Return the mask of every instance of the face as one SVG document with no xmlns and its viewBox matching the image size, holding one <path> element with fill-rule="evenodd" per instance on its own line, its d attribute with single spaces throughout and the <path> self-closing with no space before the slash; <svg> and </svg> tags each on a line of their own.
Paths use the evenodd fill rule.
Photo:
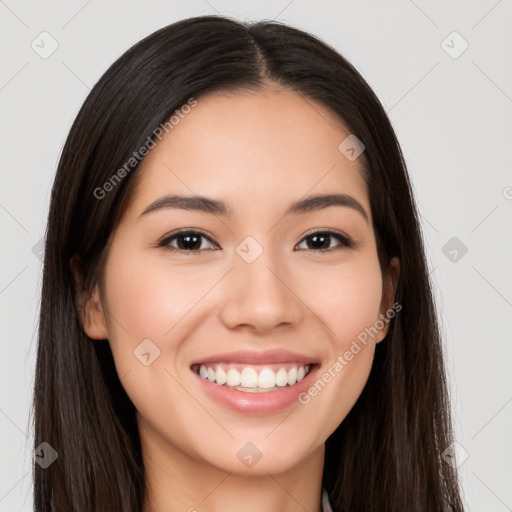
<svg viewBox="0 0 512 512">
<path fill-rule="evenodd" d="M 110 243 L 100 295 L 97 289 L 90 302 L 84 327 L 91 338 L 108 339 L 122 384 L 134 404 L 143 443 L 159 446 L 159 452 L 197 461 L 229 472 L 274 473 L 292 468 L 319 451 L 356 402 L 368 378 L 376 344 L 384 338 L 388 324 L 381 319 L 391 305 L 383 300 L 389 277 L 384 279 L 379 264 L 367 190 L 362 174 L 361 157 L 351 161 L 337 147 L 350 134 L 325 107 L 282 88 L 258 93 L 212 94 L 198 99 L 198 103 L 148 154 L 137 171 L 137 186 Z M 321 195 L 338 195 L 337 199 L 304 202 Z M 197 197 L 193 200 L 170 200 L 178 196 Z"/>
</svg>

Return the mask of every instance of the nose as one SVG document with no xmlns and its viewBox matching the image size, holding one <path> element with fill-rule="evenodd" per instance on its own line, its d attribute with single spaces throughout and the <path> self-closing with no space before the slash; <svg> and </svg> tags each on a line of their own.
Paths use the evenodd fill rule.
<svg viewBox="0 0 512 512">
<path fill-rule="evenodd" d="M 285 270 L 285 264 L 277 265 L 270 257 L 270 251 L 265 251 L 254 261 L 249 264 L 236 254 L 234 267 L 228 277 L 228 281 L 224 283 L 225 289 L 225 299 L 220 310 L 221 320 L 227 328 L 234 329 L 247 328 L 262 334 L 267 333 L 279 326 L 294 327 L 300 323 L 304 309 L 304 304 L 294 291 L 294 284 L 290 272 Z"/>
</svg>

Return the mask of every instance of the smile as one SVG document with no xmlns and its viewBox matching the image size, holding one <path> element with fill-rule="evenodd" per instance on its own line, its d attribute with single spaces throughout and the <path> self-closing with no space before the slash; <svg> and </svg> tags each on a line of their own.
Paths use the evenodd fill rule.
<svg viewBox="0 0 512 512">
<path fill-rule="evenodd" d="M 192 361 L 190 365 L 191 372 L 204 396 L 220 406 L 233 412 L 245 415 L 265 415 L 278 413 L 292 407 L 305 407 L 298 400 L 298 396 L 310 387 L 320 370 L 319 360 L 317 356 L 310 356 L 282 349 L 275 349 L 266 351 L 242 350 L 213 355 Z"/>
<path fill-rule="evenodd" d="M 292 387 L 303 380 L 309 373 L 311 368 L 310 364 L 294 363 L 259 365 L 254 365 L 230 363 L 202 364 L 194 364 L 191 369 L 203 379 L 215 384 L 245 392 L 262 393 L 276 391 L 286 387 Z"/>
</svg>

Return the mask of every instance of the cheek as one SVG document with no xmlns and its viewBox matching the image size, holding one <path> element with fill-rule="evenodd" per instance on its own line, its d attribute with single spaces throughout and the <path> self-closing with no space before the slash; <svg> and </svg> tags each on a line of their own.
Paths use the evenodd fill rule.
<svg viewBox="0 0 512 512">
<path fill-rule="evenodd" d="M 157 343 L 167 343 L 172 337 L 168 333 L 177 326 L 200 300 L 214 283 L 211 273 L 201 269 L 185 270 L 178 265 L 170 266 L 165 260 L 151 259 L 142 255 L 128 259 L 118 259 L 113 255 L 112 261 L 107 267 L 107 278 L 106 286 L 108 293 L 107 300 L 112 318 L 111 326 L 114 336 L 126 337 L 128 332 L 133 342 L 140 342 L 146 338 L 153 339 Z"/>
<path fill-rule="evenodd" d="M 378 319 L 382 292 L 382 278 L 379 264 L 375 258 L 359 260 L 350 264 L 335 266 L 303 274 L 310 276 L 304 283 L 308 290 L 311 307 L 326 327 L 320 331 L 329 338 L 324 344 L 329 347 L 327 357 L 322 362 L 322 368 L 316 379 L 307 391 L 301 396 L 301 401 L 310 413 L 304 422 L 314 421 L 314 418 L 323 417 L 324 421 L 319 439 L 330 435 L 351 410 L 361 393 L 367 381 L 373 362 L 375 344 L 369 334 Z"/>
<path fill-rule="evenodd" d="M 367 257 L 345 264 L 305 269 L 302 275 L 309 276 L 303 280 L 301 295 L 307 298 L 307 304 L 323 322 L 326 327 L 324 331 L 330 338 L 337 351 L 343 350 L 359 335 L 367 329 L 373 326 L 378 318 L 382 294 L 382 278 L 379 264 L 375 257 Z"/>
<path fill-rule="evenodd" d="M 166 258 L 155 258 L 151 252 L 135 254 L 122 248 L 112 252 L 105 269 L 108 311 L 109 315 L 109 340 L 117 372 L 126 391 L 139 411 L 144 411 L 149 417 L 161 408 L 162 393 L 169 393 L 167 413 L 173 411 L 177 414 L 187 401 L 179 384 L 186 376 L 189 370 L 179 364 L 182 343 L 201 320 L 197 315 L 201 308 L 201 300 L 212 286 L 218 281 L 219 277 L 206 266 L 192 270 L 174 262 L 170 264 Z M 149 362 L 145 367 L 143 354 L 148 354 Z"/>
<path fill-rule="evenodd" d="M 183 376 L 182 369 L 176 367 L 176 359 L 179 352 L 181 340 L 185 335 L 193 315 L 189 314 L 193 308 L 215 282 L 210 274 L 206 274 L 181 271 L 178 265 L 171 266 L 164 261 L 158 261 L 142 254 L 132 255 L 121 249 L 111 254 L 105 270 L 109 324 L 109 341 L 116 369 L 125 390 L 139 412 L 145 418 L 160 422 L 160 426 L 173 424 L 186 408 L 189 416 L 199 424 L 204 420 L 204 411 L 199 406 L 195 409 L 190 407 L 190 397 L 182 387 Z M 138 357 L 148 352 L 150 364 L 146 365 Z M 186 434 L 176 426 L 176 432 L 182 436 Z"/>
</svg>

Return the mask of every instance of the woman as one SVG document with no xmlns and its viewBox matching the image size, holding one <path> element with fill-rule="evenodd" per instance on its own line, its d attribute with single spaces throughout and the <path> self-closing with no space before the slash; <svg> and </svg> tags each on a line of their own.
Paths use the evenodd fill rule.
<svg viewBox="0 0 512 512">
<path fill-rule="evenodd" d="M 34 464 L 35 506 L 38 511 L 266 510 L 271 511 L 462 511 L 456 471 L 440 457 L 452 439 L 441 344 L 419 225 L 406 168 L 396 137 L 381 104 L 359 73 L 337 52 L 309 34 L 275 22 L 244 23 L 210 15 L 184 20 L 163 28 L 136 44 L 115 62 L 94 87 L 75 120 L 62 153 L 52 193 L 46 241 L 34 405 L 36 453 L 44 442 L 56 453 L 51 464 Z"/>
</svg>

